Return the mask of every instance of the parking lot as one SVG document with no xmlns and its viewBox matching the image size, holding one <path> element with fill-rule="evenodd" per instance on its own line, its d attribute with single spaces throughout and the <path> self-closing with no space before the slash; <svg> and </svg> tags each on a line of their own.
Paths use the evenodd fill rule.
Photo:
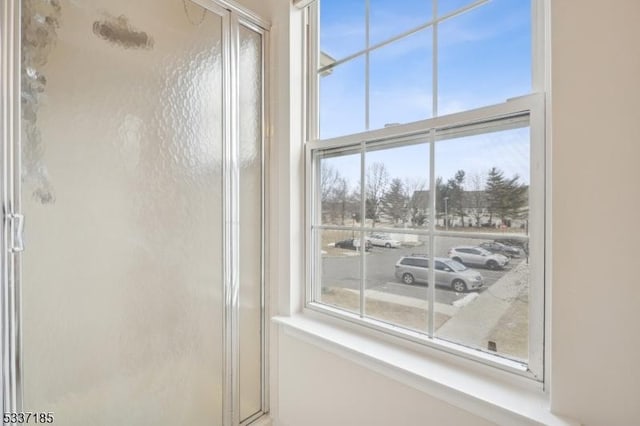
<svg viewBox="0 0 640 426">
<path fill-rule="evenodd" d="M 395 278 L 395 265 L 402 256 L 414 254 L 428 254 L 429 243 L 427 239 L 417 242 L 415 246 L 409 247 L 403 246 L 398 249 L 378 247 L 373 247 L 365 256 L 365 265 L 366 289 L 423 300 L 428 298 L 428 287 L 423 284 L 406 285 Z M 360 285 L 361 270 L 360 261 L 360 253 L 352 250 L 335 249 L 329 254 L 323 255 L 322 264 L 322 287 L 334 287 L 358 290 Z M 437 237 L 435 244 L 435 256 L 440 257 L 447 257 L 448 250 L 452 247 L 464 245 L 476 245 L 486 240 L 463 237 Z M 480 267 L 472 267 L 482 274 L 485 285 L 479 292 L 485 291 L 518 264 L 526 260 L 522 252 L 520 257 L 511 259 L 509 264 L 504 270 L 491 270 Z M 449 305 L 466 296 L 466 293 L 458 293 L 448 288 L 442 287 L 437 287 L 435 292 L 436 298 L 434 302 Z"/>
</svg>

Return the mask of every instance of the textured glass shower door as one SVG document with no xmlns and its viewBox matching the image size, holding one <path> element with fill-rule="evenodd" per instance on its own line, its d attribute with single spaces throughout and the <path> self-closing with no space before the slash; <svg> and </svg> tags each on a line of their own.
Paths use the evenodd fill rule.
<svg viewBox="0 0 640 426">
<path fill-rule="evenodd" d="M 207 10 L 187 0 L 24 0 L 22 12 L 22 210 L 26 219 L 26 248 L 22 257 L 23 411 L 52 412 L 58 425 L 153 425 L 221 424 L 223 416 L 224 326 L 224 250 L 225 36 L 228 26 L 226 11 Z"/>
</svg>

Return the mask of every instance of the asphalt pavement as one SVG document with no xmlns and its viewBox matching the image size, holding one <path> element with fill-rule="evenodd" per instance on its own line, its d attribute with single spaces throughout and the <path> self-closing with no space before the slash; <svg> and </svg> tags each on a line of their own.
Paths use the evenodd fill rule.
<svg viewBox="0 0 640 426">
<path fill-rule="evenodd" d="M 424 300 L 428 298 L 428 286 L 423 284 L 406 285 L 395 278 L 395 265 L 402 256 L 420 253 L 424 254 L 428 253 L 428 242 L 424 241 L 420 246 L 394 248 L 374 247 L 365 255 L 365 267 L 366 289 L 378 291 L 401 296 Z M 323 255 L 322 264 L 322 287 L 336 287 L 359 290 L 361 273 L 360 252 L 345 249 L 338 255 Z M 476 245 L 483 241 L 468 238 L 450 237 L 437 237 L 436 242 L 436 257 L 447 257 L 448 250 L 452 247 L 462 245 Z M 485 286 L 478 292 L 481 293 L 490 287 L 510 270 L 525 259 L 521 257 L 512 259 L 506 270 L 491 270 L 478 267 L 473 267 L 480 272 L 484 278 Z M 442 287 L 437 287 L 435 292 L 436 298 L 434 302 L 449 305 L 466 296 L 466 293 L 458 293 L 448 288 Z"/>
</svg>

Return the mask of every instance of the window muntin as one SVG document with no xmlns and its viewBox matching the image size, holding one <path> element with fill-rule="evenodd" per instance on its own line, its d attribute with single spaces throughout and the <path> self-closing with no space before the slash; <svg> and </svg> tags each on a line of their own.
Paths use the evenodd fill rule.
<svg viewBox="0 0 640 426">
<path fill-rule="evenodd" d="M 309 161 L 308 170 L 317 170 L 316 157 L 330 150 L 339 151 L 345 147 L 360 153 L 360 199 L 363 222 L 354 222 L 352 232 L 364 239 L 373 232 L 387 233 L 395 240 L 398 234 L 415 235 L 424 242 L 424 247 L 415 247 L 408 253 L 397 252 L 395 262 L 386 261 L 395 266 L 407 265 L 406 260 L 398 262 L 402 256 L 421 253 L 430 259 L 447 257 L 440 246 L 457 238 L 472 246 L 502 238 L 510 239 L 524 247 L 533 247 L 526 259 L 529 269 L 527 280 L 533 282 L 520 310 L 527 319 L 517 327 L 526 342 L 519 344 L 526 354 L 510 348 L 498 341 L 477 343 L 440 330 L 447 321 L 441 321 L 439 315 L 450 315 L 452 303 L 442 303 L 442 294 L 450 295 L 435 278 L 436 286 L 426 287 L 425 298 L 412 297 L 426 306 L 426 324 L 419 321 L 417 326 L 405 319 L 391 318 L 388 312 L 383 315 L 368 309 L 371 292 L 402 280 L 389 280 L 380 285 L 381 279 L 370 276 L 378 252 L 386 249 L 374 247 L 370 250 L 360 249 L 359 306 L 344 318 L 393 334 L 475 358 L 479 357 L 490 364 L 542 380 L 542 350 L 544 295 L 543 271 L 544 181 L 543 97 L 528 94 L 541 84 L 531 84 L 531 48 L 527 46 L 528 65 L 525 74 L 522 67 L 514 67 L 522 83 L 521 96 L 501 104 L 489 105 L 506 99 L 489 100 L 485 103 L 462 105 L 458 114 L 446 115 L 438 114 L 438 83 L 442 77 L 435 79 L 432 103 L 434 116 L 422 121 L 385 123 L 391 125 L 357 134 L 332 134 L 330 141 L 321 130 L 321 139 L 315 139 L 315 112 L 323 109 L 321 104 L 318 109 L 313 93 L 315 74 L 311 71 L 310 114 L 310 139 L 307 144 Z M 446 163 L 464 166 L 490 164 L 490 158 L 506 179 L 519 175 L 518 184 L 527 186 L 526 206 L 518 207 L 532 217 L 506 226 L 484 227 L 476 220 L 477 229 L 468 230 L 471 210 L 462 217 L 449 213 L 453 222 L 445 224 L 446 210 L 437 181 L 440 172 L 452 167 Z M 375 152 L 409 147 L 421 143 L 428 147 L 429 154 L 422 157 L 429 178 L 424 201 L 427 225 L 422 228 L 414 227 L 412 223 L 381 223 L 367 218 L 366 171 Z M 398 40 L 389 40 L 337 61 L 338 67 L 356 58 L 365 56 L 365 120 L 369 122 L 365 129 L 375 129 L 371 121 L 371 58 L 377 49 L 394 45 Z M 450 12 L 442 22 L 424 27 L 436 32 L 444 23 L 482 7 L 486 1 L 458 2 L 462 9 Z M 314 297 L 320 282 L 313 266 L 309 270 L 310 289 L 307 299 L 307 307 L 324 310 Z M 320 225 L 312 213 L 308 220 L 313 234 L 319 229 L 335 226 L 328 224 Z M 310 194 L 314 192 L 315 171 L 310 171 L 308 187 Z M 472 212 L 488 223 L 486 207 L 479 205 L 480 213 Z M 441 272 L 437 275 L 471 272 L 478 268 L 469 267 L 461 271 Z M 316 263 L 317 252 L 311 250 L 310 265 Z M 308 204 L 310 213 L 318 211 L 313 201 Z M 499 356 L 495 358 L 480 356 L 482 352 Z M 324 121 L 323 128 L 332 129 L 331 123 Z M 531 23 L 525 29 L 530 41 Z M 433 282 L 436 275 L 434 267 L 429 281 Z M 439 18 L 448 13 L 439 8 Z M 386 162 L 393 161 L 392 156 L 383 156 Z M 311 70 L 319 69 L 313 60 Z M 405 156 L 413 161 L 419 156 Z M 323 74 L 332 68 L 324 66 Z M 466 66 L 472 70 L 475 63 Z M 525 13 L 530 14 L 528 3 Z M 500 217 L 501 222 L 510 218 Z M 486 105 L 478 109 L 468 108 Z"/>
</svg>

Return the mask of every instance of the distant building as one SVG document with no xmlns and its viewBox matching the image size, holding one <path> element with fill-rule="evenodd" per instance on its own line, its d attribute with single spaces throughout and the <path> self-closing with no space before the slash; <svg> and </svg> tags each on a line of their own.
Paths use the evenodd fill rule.
<svg viewBox="0 0 640 426">
<path fill-rule="evenodd" d="M 488 196 L 486 191 L 465 191 L 461 193 L 464 225 L 458 212 L 454 210 L 453 204 L 449 204 L 450 210 L 448 212 L 450 226 L 501 226 L 500 218 L 491 214 Z M 415 212 L 428 216 L 429 212 L 429 190 L 419 190 L 414 192 L 411 198 L 411 205 Z M 528 214 L 525 209 L 520 217 L 508 218 L 507 226 L 516 227 L 525 227 L 528 220 Z M 444 206 L 437 206 L 437 218 L 444 224 Z"/>
</svg>

